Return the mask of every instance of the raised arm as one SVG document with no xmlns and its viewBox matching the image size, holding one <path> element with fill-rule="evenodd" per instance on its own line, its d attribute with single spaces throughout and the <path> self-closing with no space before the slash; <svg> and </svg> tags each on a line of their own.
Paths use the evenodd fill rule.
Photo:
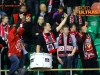
<svg viewBox="0 0 100 75">
<path fill-rule="evenodd" d="M 64 19 L 56 29 L 57 32 L 59 32 L 62 27 L 66 22 L 68 15 L 64 13 Z"/>
</svg>

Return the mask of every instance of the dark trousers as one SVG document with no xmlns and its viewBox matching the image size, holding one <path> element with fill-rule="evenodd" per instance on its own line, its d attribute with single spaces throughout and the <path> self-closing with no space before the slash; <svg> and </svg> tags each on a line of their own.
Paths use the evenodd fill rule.
<svg viewBox="0 0 100 75">
<path fill-rule="evenodd" d="M 99 0 L 85 0 L 85 4 L 86 6 L 90 6 L 95 2 L 99 2 Z"/>
<path fill-rule="evenodd" d="M 97 58 L 91 58 L 93 59 L 86 60 L 82 60 L 81 59 L 82 63 L 83 68 L 98 68 L 98 62 Z M 99 71 L 83 71 L 83 75 L 99 75 Z"/>
<path fill-rule="evenodd" d="M 40 0 L 28 0 L 28 4 L 30 8 L 32 11 L 32 13 L 34 8 L 35 14 L 35 15 L 39 14 L 39 10 Z"/>
<path fill-rule="evenodd" d="M 58 63 L 57 56 L 53 56 L 53 62 L 52 63 L 53 69 L 57 69 L 58 67 Z M 51 71 L 46 71 L 45 70 L 44 75 L 58 75 L 58 71 L 54 71 L 50 72 Z"/>
<path fill-rule="evenodd" d="M 67 68 L 71 68 L 72 66 L 73 56 L 68 56 L 64 57 L 59 57 L 62 59 L 63 63 L 62 67 L 63 69 Z M 68 71 L 63 71 L 63 75 L 67 75 L 66 74 L 70 75 L 70 72 Z"/>
<path fill-rule="evenodd" d="M 72 68 L 77 68 L 78 60 L 78 53 L 74 53 L 76 54 L 73 56 Z M 77 71 L 73 71 L 73 74 L 77 73 L 75 72 Z"/>
<path fill-rule="evenodd" d="M 2 53 L 1 56 L 1 69 L 4 70 L 5 68 L 6 65 L 8 67 L 5 69 L 10 69 L 11 64 L 9 59 L 8 56 L 8 48 L 5 48 Z M 1 75 L 4 75 L 4 72 L 1 72 Z"/>
</svg>

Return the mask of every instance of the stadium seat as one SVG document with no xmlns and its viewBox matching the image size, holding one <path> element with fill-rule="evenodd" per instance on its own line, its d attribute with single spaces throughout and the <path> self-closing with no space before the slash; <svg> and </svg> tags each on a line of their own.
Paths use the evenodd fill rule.
<svg viewBox="0 0 100 75">
<path fill-rule="evenodd" d="M 34 49 L 34 45 L 32 43 L 30 46 L 30 51 L 28 51 L 33 53 L 35 50 Z"/>
<path fill-rule="evenodd" d="M 98 33 L 98 38 L 100 38 L 100 28 L 99 26 Z"/>
<path fill-rule="evenodd" d="M 97 28 L 97 31 L 100 23 L 100 21 L 99 16 L 88 16 L 87 22 L 88 20 L 88 26 L 93 26 Z"/>
<path fill-rule="evenodd" d="M 61 64 L 58 64 L 58 69 L 61 69 L 62 68 Z M 58 74 L 62 74 L 62 71 L 58 71 Z"/>
<path fill-rule="evenodd" d="M 81 0 L 81 6 L 85 5 L 85 0 Z"/>
<path fill-rule="evenodd" d="M 78 63 L 77 68 L 82 68 L 82 65 L 81 60 L 82 59 L 78 58 Z M 80 74 L 83 72 L 81 71 L 76 71 Z"/>
<path fill-rule="evenodd" d="M 99 21 L 99 16 L 94 16 L 96 15 L 92 16 L 88 16 L 87 21 Z"/>
<path fill-rule="evenodd" d="M 34 21 L 35 16 L 32 16 L 32 21 Z"/>
<path fill-rule="evenodd" d="M 97 32 L 97 28 L 93 26 L 89 26 L 87 30 L 87 31 L 92 39 L 94 41 L 96 37 Z"/>
<path fill-rule="evenodd" d="M 100 39 L 98 38 L 97 38 L 94 43 L 95 45 L 98 56 L 99 59 L 100 57 Z"/>
<path fill-rule="evenodd" d="M 4 65 L 4 69 L 7 69 L 7 65 Z"/>
</svg>

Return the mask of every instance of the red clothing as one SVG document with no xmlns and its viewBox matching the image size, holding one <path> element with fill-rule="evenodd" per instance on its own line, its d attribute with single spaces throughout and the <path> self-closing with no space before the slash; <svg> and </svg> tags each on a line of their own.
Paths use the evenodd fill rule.
<svg viewBox="0 0 100 75">
<path fill-rule="evenodd" d="M 80 56 L 82 60 L 86 60 L 96 57 L 97 58 L 96 48 L 95 47 L 92 40 L 91 39 L 87 33 L 81 33 L 83 34 L 79 33 L 76 35 L 77 43 L 78 47 Z"/>
<path fill-rule="evenodd" d="M 78 31 L 71 31 L 70 29 L 70 34 L 71 34 L 76 36 L 77 32 Z"/>
<path fill-rule="evenodd" d="M 17 23 L 19 18 L 19 14 L 13 14 L 14 24 L 16 24 Z M 32 14 L 26 14 L 26 16 L 30 16 Z"/>
<path fill-rule="evenodd" d="M 8 37 L 8 44 L 9 44 L 8 57 L 9 57 L 13 55 L 17 55 L 19 57 L 23 56 L 22 55 L 22 47 L 21 42 L 22 44 L 21 40 L 21 37 L 24 31 L 24 29 L 23 28 L 19 28 L 19 31 L 16 35 L 17 29 L 15 27 L 9 32 Z"/>
<path fill-rule="evenodd" d="M 10 30 L 10 25 L 6 24 L 5 29 L 2 24 L 1 22 L 0 27 L 0 36 L 3 37 L 5 36 L 5 31 L 7 35 Z M 4 40 L 4 39 L 3 38 L 3 40 Z"/>
<path fill-rule="evenodd" d="M 94 58 L 95 56 L 95 54 L 92 46 L 91 39 L 89 35 L 86 35 L 86 39 L 85 42 L 84 47 L 85 59 L 84 57 L 85 60 Z"/>
<path fill-rule="evenodd" d="M 71 31 L 70 29 L 70 34 L 74 35 L 75 37 L 78 32 L 76 31 Z M 78 51 L 79 50 L 76 50 L 76 54 Z"/>
</svg>

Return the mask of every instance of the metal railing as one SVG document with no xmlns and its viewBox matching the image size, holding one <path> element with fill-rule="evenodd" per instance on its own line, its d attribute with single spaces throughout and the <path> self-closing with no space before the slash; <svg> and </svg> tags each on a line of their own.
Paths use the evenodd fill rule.
<svg viewBox="0 0 100 75">
<path fill-rule="evenodd" d="M 40 75 L 39 72 L 42 71 L 70 71 L 70 75 L 72 75 L 72 71 L 80 71 L 85 70 L 83 71 L 88 70 L 92 70 L 90 71 L 95 70 L 93 71 L 98 70 L 100 70 L 100 68 L 77 68 L 75 69 L 34 69 L 28 70 L 29 72 L 36 71 L 38 72 L 38 75 Z M 5 72 L 5 75 L 7 75 L 7 72 L 10 70 L 0 70 L 0 72 Z"/>
</svg>

